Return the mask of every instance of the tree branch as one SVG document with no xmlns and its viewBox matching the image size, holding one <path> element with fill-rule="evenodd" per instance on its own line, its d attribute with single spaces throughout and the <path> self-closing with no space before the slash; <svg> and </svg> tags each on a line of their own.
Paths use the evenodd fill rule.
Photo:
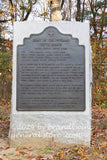
<svg viewBox="0 0 107 160">
<path fill-rule="evenodd" d="M 32 10 L 32 1 L 30 0 L 28 0 L 28 4 L 29 8 L 26 15 L 24 19 L 24 21 L 28 19 L 28 17 Z"/>
<path fill-rule="evenodd" d="M 13 5 L 12 0 L 9 0 L 9 7 L 11 15 L 12 21 L 12 25 L 15 20 L 14 16 Z"/>
<path fill-rule="evenodd" d="M 7 20 L 6 19 L 4 20 L 0 20 L 0 23 L 5 23 L 9 21 L 11 21 L 11 19 Z"/>
<path fill-rule="evenodd" d="M 65 0 L 62 0 L 61 7 L 62 10 Z"/>
</svg>

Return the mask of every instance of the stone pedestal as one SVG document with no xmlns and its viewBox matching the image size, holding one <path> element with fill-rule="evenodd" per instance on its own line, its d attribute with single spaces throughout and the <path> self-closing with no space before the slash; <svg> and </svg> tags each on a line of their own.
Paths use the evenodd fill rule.
<svg viewBox="0 0 107 160">
<path fill-rule="evenodd" d="M 37 22 L 31 21 L 33 22 L 15 22 L 14 27 L 13 53 L 13 72 L 12 95 L 12 103 L 10 129 L 9 134 L 9 138 L 10 146 L 13 147 L 19 146 L 23 147 L 30 146 L 35 146 L 38 148 L 40 148 L 51 145 L 52 137 L 54 137 L 54 140 L 57 145 L 63 145 L 80 144 L 89 146 L 90 145 L 91 133 L 91 94 L 92 74 L 92 70 L 91 55 L 90 44 L 89 25 L 88 23 L 68 22 L 49 22 L 51 23 L 43 22 Z M 79 42 L 79 45 L 84 45 L 85 47 L 85 110 L 83 111 L 44 111 L 17 111 L 16 107 L 17 105 L 17 66 L 17 60 L 18 56 L 17 51 L 17 46 L 19 45 L 23 45 L 24 41 L 23 43 L 24 38 L 29 38 L 31 34 L 40 34 L 45 28 L 51 26 L 52 26 L 57 28 L 61 33 L 66 34 L 71 34 L 73 38 L 78 38 Z"/>
</svg>

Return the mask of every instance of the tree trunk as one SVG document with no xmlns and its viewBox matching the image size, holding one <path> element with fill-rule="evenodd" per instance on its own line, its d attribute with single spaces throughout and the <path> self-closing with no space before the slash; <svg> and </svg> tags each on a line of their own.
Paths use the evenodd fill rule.
<svg viewBox="0 0 107 160">
<path fill-rule="evenodd" d="M 84 13 L 85 7 L 84 9 L 85 5 L 85 0 L 83 2 L 82 15 L 81 19 L 82 23 L 84 19 Z"/>
<path fill-rule="evenodd" d="M 81 0 L 77 0 L 77 10 L 76 21 L 80 21 L 80 10 L 81 4 Z"/>
<path fill-rule="evenodd" d="M 51 21 L 61 21 L 61 0 L 52 0 L 51 9 Z"/>
<path fill-rule="evenodd" d="M 71 21 L 71 0 L 69 0 L 69 15 L 70 13 L 69 17 L 69 21 Z"/>
<path fill-rule="evenodd" d="M 12 23 L 12 25 L 15 21 L 14 12 L 13 8 L 13 4 L 12 0 L 9 0 L 9 7 L 11 15 Z"/>
</svg>

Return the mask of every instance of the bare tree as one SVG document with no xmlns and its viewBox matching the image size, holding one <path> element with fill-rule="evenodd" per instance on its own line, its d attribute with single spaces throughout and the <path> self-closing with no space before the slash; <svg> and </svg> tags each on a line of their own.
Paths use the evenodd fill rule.
<svg viewBox="0 0 107 160">
<path fill-rule="evenodd" d="M 61 19 L 61 1 L 59 0 L 52 0 L 51 5 L 51 21 L 60 21 Z"/>
<path fill-rule="evenodd" d="M 52 21 L 60 21 L 61 19 L 61 10 L 63 7 L 65 0 L 46 0 L 48 1 L 49 13 L 50 17 L 49 20 Z"/>
<path fill-rule="evenodd" d="M 13 25 L 13 22 L 19 20 L 19 21 L 23 21 L 27 20 L 32 10 L 32 7 L 36 4 L 37 0 L 5 0 L 7 1 L 2 0 L 2 4 L 4 8 L 3 9 L 4 13 L 5 12 L 7 11 L 8 17 L 11 17 L 11 21 Z M 4 21 L 8 21 L 8 18 L 7 20 L 5 19 Z"/>
<path fill-rule="evenodd" d="M 83 23 L 84 17 L 85 5 L 85 0 L 83 0 L 82 9 L 82 11 L 81 15 L 82 13 L 81 18 L 81 20 Z"/>
<path fill-rule="evenodd" d="M 69 0 L 69 19 L 71 22 L 71 0 Z"/>
<path fill-rule="evenodd" d="M 81 8 L 81 0 L 77 0 L 77 10 L 76 21 L 80 21 Z"/>
</svg>

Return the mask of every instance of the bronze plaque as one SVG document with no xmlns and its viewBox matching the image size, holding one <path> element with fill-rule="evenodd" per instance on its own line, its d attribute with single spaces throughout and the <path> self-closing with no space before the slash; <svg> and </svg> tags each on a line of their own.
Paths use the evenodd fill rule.
<svg viewBox="0 0 107 160">
<path fill-rule="evenodd" d="M 69 34 L 63 34 L 59 32 L 57 28 L 53 27 L 47 27 L 42 33 L 38 34 L 32 34 L 29 38 L 25 38 L 23 45 L 18 45 L 17 50 L 17 108 L 18 111 L 85 111 L 85 48 L 83 45 L 79 45 L 78 39 L 73 37 Z"/>
</svg>

